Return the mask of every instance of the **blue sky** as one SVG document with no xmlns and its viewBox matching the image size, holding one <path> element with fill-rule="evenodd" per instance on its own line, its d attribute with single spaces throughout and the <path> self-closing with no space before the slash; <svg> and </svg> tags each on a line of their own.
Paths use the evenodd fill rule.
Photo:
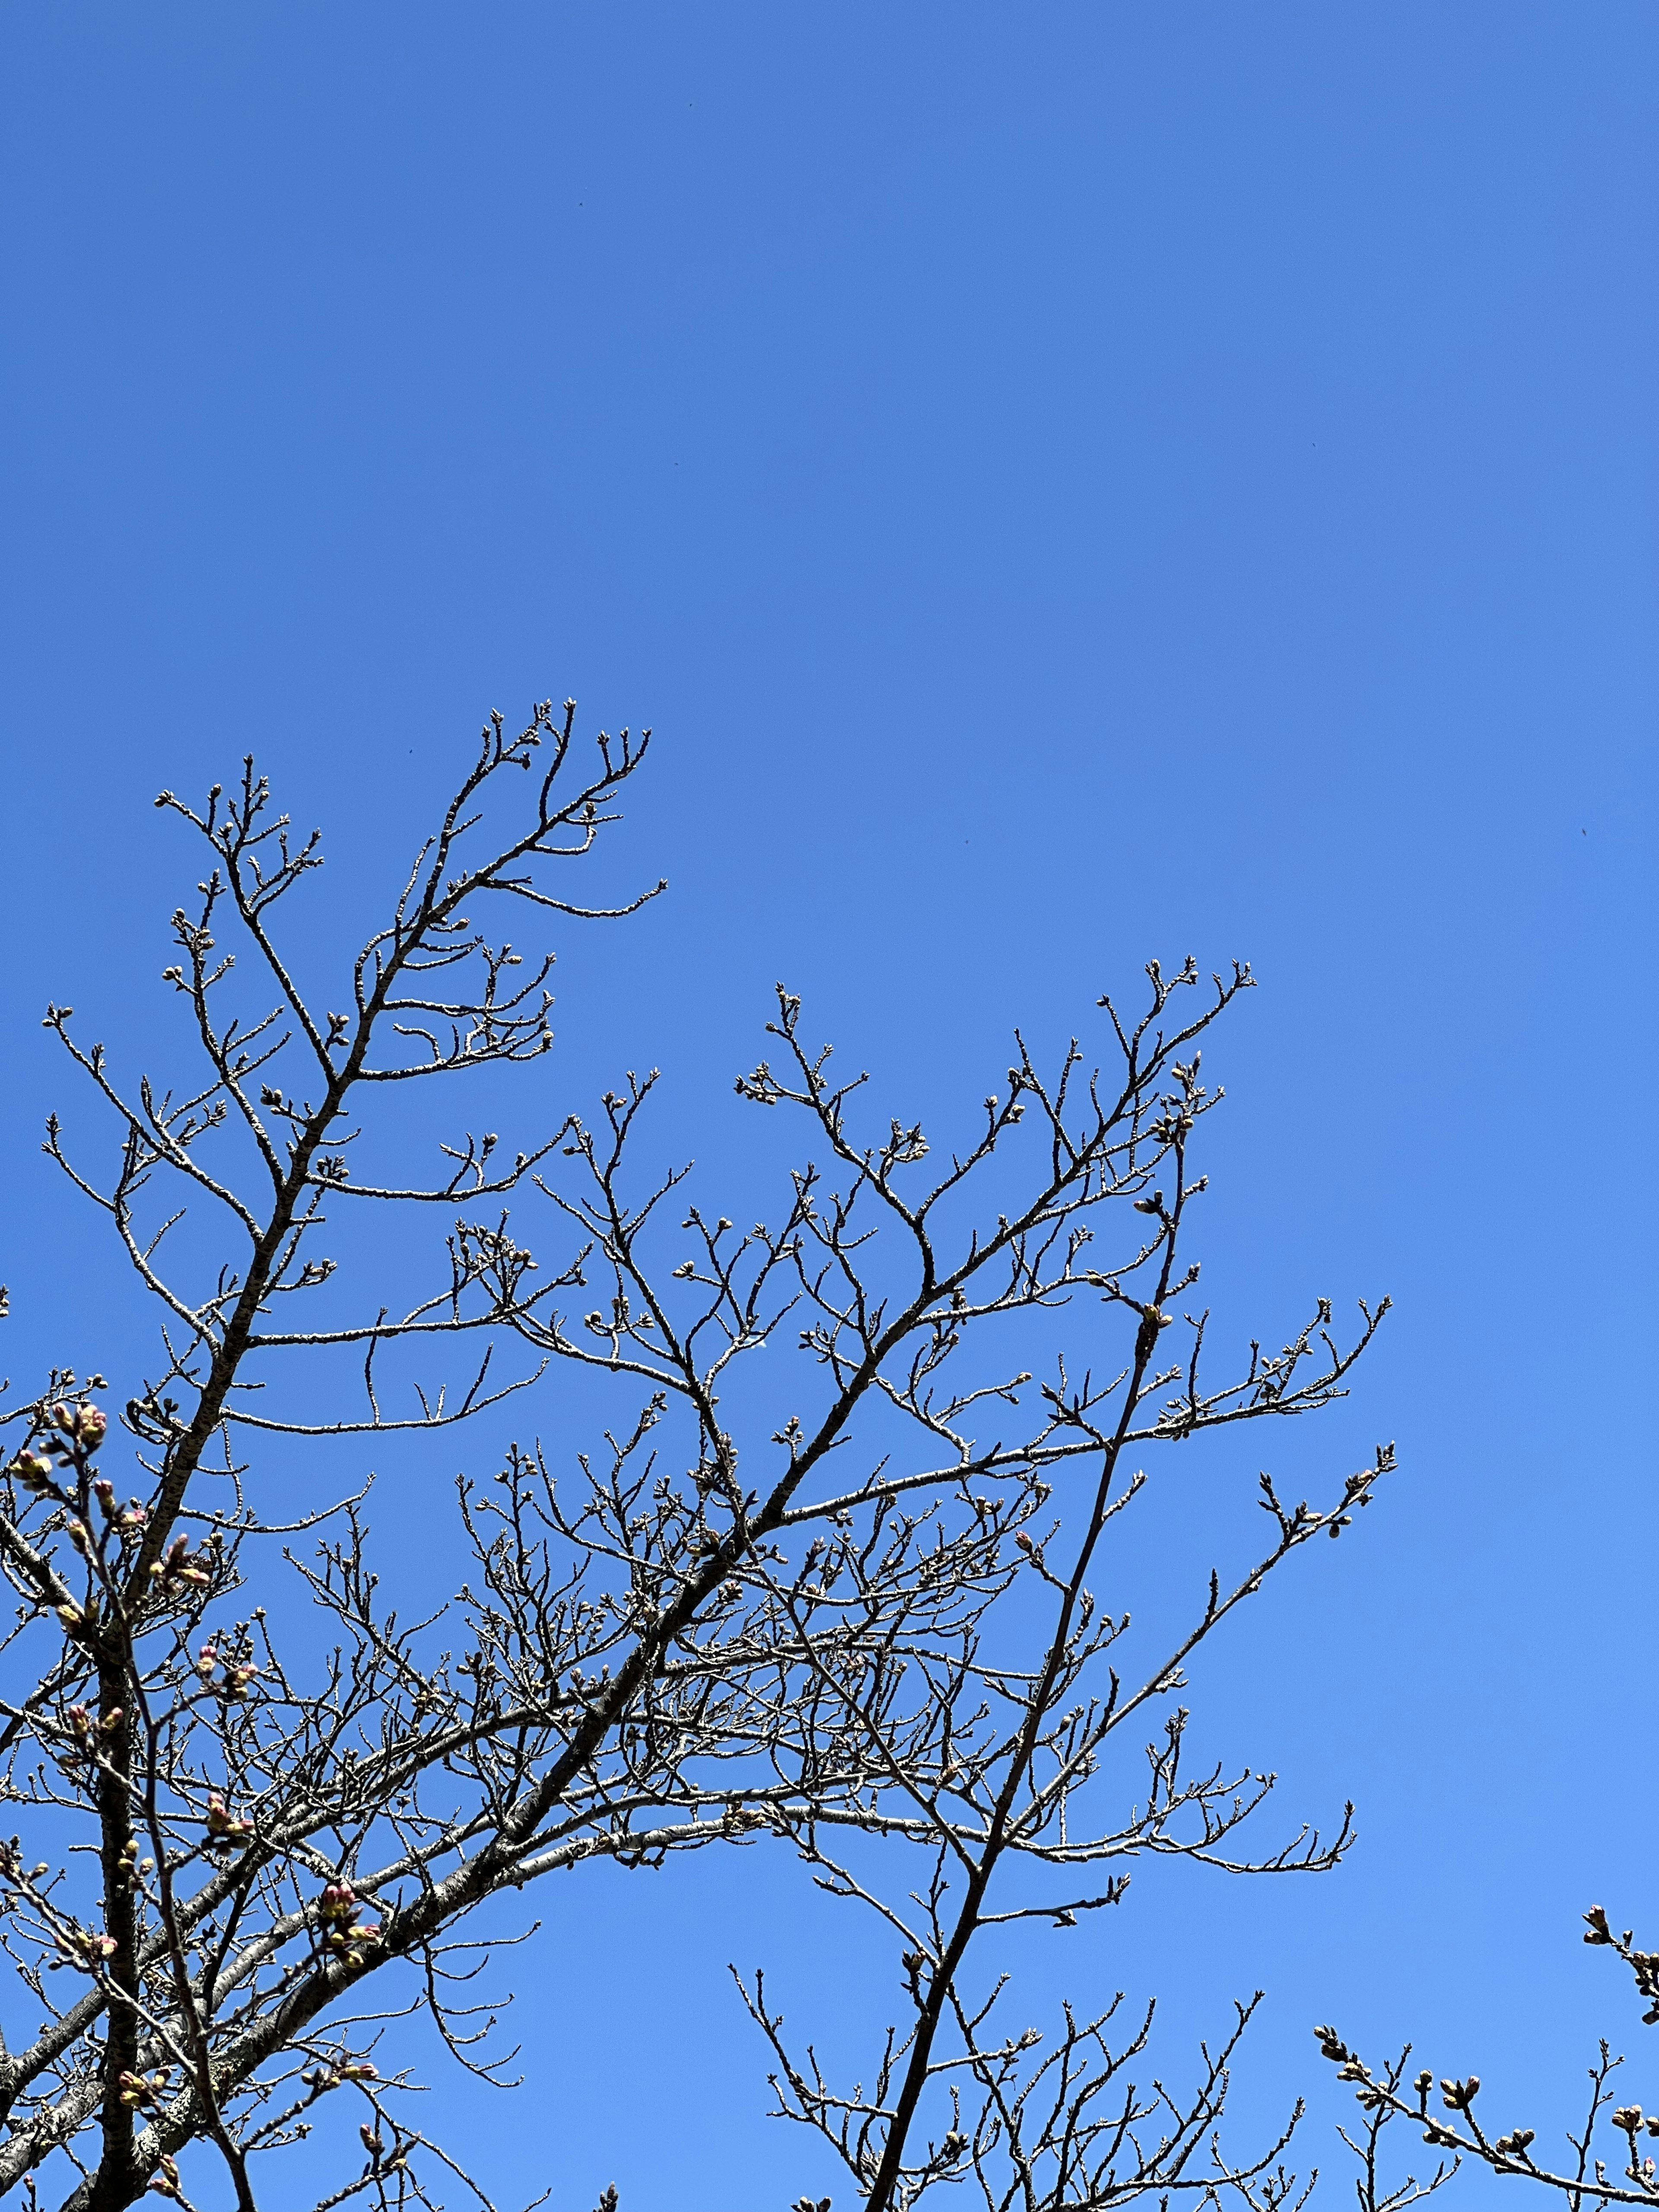
<svg viewBox="0 0 1659 2212">
<path fill-rule="evenodd" d="M 1577 1937 L 1587 1903 L 1659 1933 L 1651 1859 L 1652 1194 L 1659 17 L 1641 4 L 837 6 L 64 5 L 0 11 L 4 280 L 3 665 L 10 943 L 1 988 L 7 1364 L 137 1363 L 146 1322 L 34 1148 L 41 1118 L 68 1093 L 37 1021 L 53 994 L 133 1061 L 151 1048 L 166 918 L 196 867 L 149 799 L 207 783 L 251 749 L 337 857 L 315 927 L 352 928 L 400 861 L 486 708 L 575 693 L 586 723 L 654 725 L 660 745 L 615 866 L 672 890 L 627 931 L 561 944 L 560 1045 L 535 1107 L 557 1115 L 627 1065 L 662 1064 L 675 1136 L 717 1189 L 753 1167 L 731 1087 L 784 976 L 901 1112 L 946 1122 L 998 1079 L 1012 1024 L 1060 1040 L 1149 957 L 1251 959 L 1262 984 L 1212 1052 L 1231 1099 L 1212 1141 L 1218 1307 L 1273 1337 L 1310 1296 L 1393 1292 L 1398 1310 L 1349 1407 L 1328 1428 L 1255 1444 L 1294 1479 L 1397 1437 L 1403 1474 L 1360 1532 L 1263 1605 L 1199 1685 L 1202 1722 L 1312 1816 L 1355 1797 L 1362 1847 L 1322 1885 L 1159 1884 L 1030 1972 L 1032 1991 L 1164 1989 L 1174 2049 L 1258 1983 L 1270 1993 L 1243 2092 L 1250 2115 L 1310 2085 L 1316 2017 L 1482 2074 L 1542 2130 L 1561 2117 L 1595 2033 L 1639 2034 L 1622 1988 Z M 818 2173 L 763 2110 L 762 2052 L 722 1983 L 727 1957 L 785 1961 L 797 2013 L 852 2032 L 873 1957 L 805 1899 L 793 1870 L 756 1853 L 555 1899 L 518 1974 L 531 2105 L 441 2083 L 441 2124 L 513 2199 L 547 2183 L 577 2212 L 615 2175 L 625 2209 L 781 2203 Z M 1207 1564 L 1185 1527 L 1139 1561 L 1152 1605 L 1174 1601 Z"/>
</svg>

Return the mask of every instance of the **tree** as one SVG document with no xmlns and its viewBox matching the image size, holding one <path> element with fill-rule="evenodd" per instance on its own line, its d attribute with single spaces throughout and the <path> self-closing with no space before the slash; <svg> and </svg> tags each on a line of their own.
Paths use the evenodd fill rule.
<svg viewBox="0 0 1659 2212">
<path fill-rule="evenodd" d="M 1066 2014 L 1056 2041 L 998 2027 L 975 1963 L 988 1929 L 1065 1924 L 1117 1901 L 1136 1857 L 1170 1854 L 1243 1872 L 1312 1872 L 1336 1862 L 1349 1826 L 1252 1850 L 1241 1836 L 1271 1781 L 1184 1763 L 1186 1662 L 1297 1550 L 1347 1527 L 1393 1463 L 1386 1448 L 1316 1504 L 1286 1502 L 1261 1477 L 1264 1539 L 1146 1669 L 1119 1678 L 1124 1621 L 1098 1610 L 1087 1578 L 1149 1477 L 1133 1462 L 1183 1452 L 1200 1433 L 1316 1411 L 1340 1395 L 1387 1302 L 1340 1339 L 1323 1299 L 1282 1343 L 1212 1377 L 1189 1256 L 1206 1034 L 1252 981 L 1151 964 L 1137 1013 L 1102 999 L 1109 1064 L 1094 1071 L 1076 1043 L 1046 1070 L 1023 1043 L 957 1149 L 936 1155 L 918 1125 L 862 1119 L 864 1078 L 842 1082 L 781 987 L 765 1060 L 735 1086 L 750 1107 L 795 1116 L 805 1144 L 769 1222 L 742 1231 L 688 1189 L 686 1167 L 638 1168 L 655 1077 L 626 1081 L 522 1150 L 461 1134 L 429 1184 L 364 1159 L 409 1085 L 536 1059 L 549 1047 L 547 972 L 471 918 L 510 901 L 570 921 L 602 918 L 556 888 L 606 830 L 649 740 L 601 736 L 583 765 L 570 702 L 510 735 L 499 715 L 332 1010 L 301 989 L 280 909 L 322 859 L 318 837 L 294 840 L 252 764 L 201 809 L 160 798 L 211 854 L 166 980 L 185 1004 L 204 1065 L 181 1086 L 121 1076 L 55 1005 L 46 1018 L 115 1121 L 116 1163 L 100 1180 L 49 1123 L 47 1150 L 107 1221 L 162 1323 L 158 1370 L 124 1395 L 118 1460 L 104 1378 L 61 1371 L 13 1409 L 0 1547 L 19 1604 L 4 1712 L 4 1790 L 28 1832 L 5 1846 L 3 1937 L 42 2023 L 0 2057 L 0 2190 L 62 2166 L 74 2212 L 114 2212 L 147 2190 L 253 2206 L 260 2167 L 356 2100 L 362 2146 L 318 2201 L 424 2202 L 450 2161 L 409 2119 L 383 2024 L 418 2006 L 464 2068 L 497 2072 L 466 1990 L 475 1909 L 558 1870 L 781 1838 L 826 1888 L 881 1915 L 899 1953 L 903 2009 L 862 2088 L 836 2088 L 790 2040 L 758 1972 L 744 1991 L 775 2057 L 779 2110 L 830 2142 L 869 2212 L 915 2207 L 937 2184 L 977 2175 L 988 2203 L 1054 2211 L 1188 2193 L 1273 2208 L 1292 2189 L 1278 2142 L 1233 2161 L 1213 2137 L 1247 2002 L 1184 2100 L 1133 2083 L 1151 2015 Z M 255 1454 L 263 1441 L 430 1431 L 577 1374 L 620 1397 L 581 1454 L 568 1395 L 455 1502 L 471 1577 L 444 1617 L 411 1622 L 378 1583 L 362 1492 L 284 1513 Z M 447 1224 L 434 1275 L 415 1298 L 349 1309 L 316 1239 L 327 1217 L 371 1206 Z M 331 1648 L 307 1658 L 283 1627 L 293 1581 L 331 1618 Z M 482 1347 L 459 1399 L 428 1368 L 446 1340 Z M 1103 1807 L 1119 1748 L 1146 1735 L 1145 1786 Z M 532 1253 L 512 1194 L 545 1200 L 555 1232 Z M 264 997 L 242 1004 L 227 932 L 253 956 Z M 793 1341 L 762 1390 L 740 1381 L 762 1347 Z M 361 1399 L 331 1399 L 344 1358 L 361 1362 Z M 416 1394 L 399 1413 L 385 1376 L 403 1358 Z M 297 1531 L 316 1532 L 315 1560 L 283 1566 Z"/>
</svg>

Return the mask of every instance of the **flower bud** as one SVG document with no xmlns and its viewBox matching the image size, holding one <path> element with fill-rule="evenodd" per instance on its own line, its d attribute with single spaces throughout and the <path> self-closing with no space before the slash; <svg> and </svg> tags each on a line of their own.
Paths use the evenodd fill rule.
<svg viewBox="0 0 1659 2212">
<path fill-rule="evenodd" d="M 24 1451 L 15 1459 L 9 1471 L 25 1490 L 38 1494 L 52 1482 L 53 1470 L 51 1462 L 39 1454 Z"/>
<path fill-rule="evenodd" d="M 82 1404 L 76 1411 L 70 1433 L 73 1440 L 88 1450 L 95 1450 L 103 1442 L 107 1428 L 107 1417 L 101 1409 L 89 1404 Z"/>
</svg>

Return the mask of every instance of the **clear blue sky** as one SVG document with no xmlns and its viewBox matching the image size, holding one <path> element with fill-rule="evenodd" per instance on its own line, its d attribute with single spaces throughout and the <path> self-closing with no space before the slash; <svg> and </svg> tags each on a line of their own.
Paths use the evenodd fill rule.
<svg viewBox="0 0 1659 2212">
<path fill-rule="evenodd" d="M 1437 0 L 1436 4 L 753 5 L 13 5 L 0 12 L 8 957 L 2 979 L 7 1365 L 136 1362 L 141 1318 L 34 1150 L 41 1117 L 68 1092 L 37 1023 L 50 993 L 137 1059 L 169 910 L 196 868 L 148 799 L 205 783 L 251 747 L 348 868 L 336 902 L 386 880 L 484 709 L 575 692 L 590 722 L 653 724 L 662 742 L 624 855 L 671 897 L 626 934 L 567 948 L 550 1113 L 628 1064 L 663 1063 L 688 1151 L 740 1180 L 746 1127 L 728 1090 L 783 975 L 903 1112 L 942 1116 L 996 1080 L 1012 1022 L 1060 1037 L 1149 955 L 1252 959 L 1263 984 L 1212 1055 L 1230 1091 L 1210 1257 L 1223 1309 L 1274 1337 L 1310 1293 L 1393 1292 L 1399 1313 L 1335 1426 L 1260 1443 L 1291 1480 L 1396 1436 L 1404 1473 L 1359 1533 L 1266 1604 L 1198 1686 L 1213 1741 L 1281 1773 L 1287 1810 L 1358 1801 L 1362 1848 L 1323 1885 L 1141 1884 L 1120 1913 L 1031 1967 L 1031 1996 L 1165 1988 L 1175 2052 L 1258 1981 L 1271 1991 L 1240 2109 L 1263 2114 L 1312 2075 L 1316 2017 L 1480 2071 L 1537 2126 L 1553 2127 L 1597 2033 L 1644 2033 L 1576 1920 L 1592 1899 L 1659 1939 L 1653 1856 L 1654 775 L 1659 20 L 1650 0 Z M 763 2054 L 722 1983 L 725 1960 L 777 1961 L 797 2020 L 863 2018 L 860 1951 L 805 1905 L 793 1872 L 757 1854 L 556 1896 L 516 1972 L 531 2084 L 516 2106 L 439 2077 L 438 2121 L 512 2200 L 552 2182 L 556 2212 L 581 2212 L 614 2174 L 627 2212 L 773 2206 L 823 2173 L 763 2111 Z M 1208 1564 L 1191 1530 L 1140 1567 L 1164 1602 Z"/>
</svg>

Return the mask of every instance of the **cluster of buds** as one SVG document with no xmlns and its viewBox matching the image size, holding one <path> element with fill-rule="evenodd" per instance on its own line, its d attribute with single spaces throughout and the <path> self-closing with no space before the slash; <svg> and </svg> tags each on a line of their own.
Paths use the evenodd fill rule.
<svg viewBox="0 0 1659 2212">
<path fill-rule="evenodd" d="M 48 1419 L 66 1442 L 58 1449 L 90 1454 L 97 1450 L 104 1440 L 107 1428 L 107 1417 L 99 1407 L 85 1402 L 73 1406 L 63 1401 L 51 1407 Z"/>
<path fill-rule="evenodd" d="M 902 1954 L 900 1962 L 906 1986 L 914 2001 L 921 2002 L 925 1995 L 925 1985 L 931 1978 L 930 1962 L 925 1952 L 920 1949 L 909 1949 Z"/>
<path fill-rule="evenodd" d="M 107 1479 L 100 1478 L 94 1482 L 92 1487 L 106 1521 L 112 1524 L 118 1534 L 124 1539 L 143 1529 L 148 1520 L 148 1511 L 137 1499 L 132 1499 L 123 1508 L 117 1508 L 113 1486 Z"/>
<path fill-rule="evenodd" d="M 170 2155 L 163 2154 L 160 2160 L 157 2172 L 152 2176 L 148 2185 L 149 2190 L 166 2197 L 183 2200 L 176 2162 Z"/>
<path fill-rule="evenodd" d="M 26 1870 L 22 1863 L 21 1838 L 14 1835 L 5 1844 L 0 1846 L 0 1879 L 21 1885 L 37 1881 L 49 1872 L 48 1862 L 40 1862 Z"/>
<path fill-rule="evenodd" d="M 158 2069 L 154 2075 L 123 2070 L 118 2076 L 118 2093 L 120 2104 L 129 2109 L 153 2107 L 167 2087 L 167 2076 L 165 2069 Z"/>
<path fill-rule="evenodd" d="M 216 1644 L 210 1640 L 199 1647 L 193 1671 L 204 1683 L 216 1689 L 228 1701 L 244 1698 L 258 1669 L 245 1657 L 223 1657 Z M 216 1681 L 216 1671 L 222 1667 L 222 1675 Z"/>
<path fill-rule="evenodd" d="M 253 1824 L 248 1819 L 232 1816 L 222 1796 L 216 1793 L 209 1798 L 206 1816 L 209 1845 L 216 1849 L 230 1849 L 253 1834 Z"/>
<path fill-rule="evenodd" d="M 64 1462 L 87 1458 L 100 1446 L 107 1429 L 107 1418 L 100 1409 L 88 1403 L 58 1402 L 48 1409 L 46 1417 L 48 1431 L 41 1441 L 42 1449 L 24 1448 L 9 1462 L 5 1472 L 28 1494 L 62 1496 L 55 1480 L 58 1471 L 47 1453 L 54 1453 Z M 85 1530 L 75 1540 L 84 1544 Z"/>
<path fill-rule="evenodd" d="M 1356 2085 L 1356 2097 L 1362 2108 L 1375 2111 L 1386 2101 L 1387 2092 L 1377 2085 L 1365 2063 L 1343 2043 L 1334 2028 L 1324 2025 L 1314 2030 L 1322 2057 L 1338 2066 L 1337 2080 Z M 1433 2078 L 1425 2072 L 1418 2076 L 1415 2085 L 1420 2108 L 1424 2104 Z M 1431 2122 L 1425 2140 L 1431 2142 L 1452 2140 L 1441 2136 Z"/>
<path fill-rule="evenodd" d="M 349 1881 L 327 1885 L 318 1905 L 319 1916 L 325 1927 L 325 1945 L 352 1968 L 362 1965 L 364 1950 L 380 1941 L 382 1930 L 379 1923 L 360 1921 L 361 1903 Z"/>
<path fill-rule="evenodd" d="M 176 1538 L 160 1559 L 150 1565 L 149 1575 L 168 1594 L 186 1589 L 208 1587 L 211 1583 L 213 1561 L 209 1554 L 202 1550 L 191 1555 L 187 1535 Z"/>
<path fill-rule="evenodd" d="M 88 1972 L 94 1972 L 114 1954 L 118 1947 L 113 1937 L 77 1926 L 73 1926 L 59 1936 L 59 1943 L 68 1962 Z"/>
<path fill-rule="evenodd" d="M 1595 1905 L 1583 1916 L 1587 1925 L 1583 1941 L 1591 1945 L 1613 1945 L 1634 1972 L 1639 1996 L 1649 2002 L 1650 2008 L 1643 2015 L 1644 2025 L 1659 2024 L 1659 1952 L 1643 1951 L 1634 1948 L 1633 1931 L 1626 1929 L 1620 1937 L 1610 1929 L 1604 1908 Z"/>
<path fill-rule="evenodd" d="M 1634 2141 L 1635 2136 L 1644 2130 L 1649 2136 L 1659 2137 L 1659 2114 L 1644 2115 L 1640 2106 L 1632 2105 L 1615 2111 L 1611 2116 L 1613 2125 L 1625 2132 Z"/>
<path fill-rule="evenodd" d="M 320 2066 L 302 2075 L 301 2079 L 315 2094 L 325 2094 L 348 2082 L 368 2082 L 378 2079 L 378 2069 L 369 2061 L 344 2060 Z"/>
<path fill-rule="evenodd" d="M 76 1703 L 67 1708 L 66 1717 L 74 1737 L 84 1750 L 95 1751 L 98 1738 L 112 1735 L 120 1726 L 125 1716 L 124 1708 L 117 1706 L 109 1710 L 95 1720 L 84 1704 Z"/>
<path fill-rule="evenodd" d="M 1535 2138 L 1535 2130 L 1528 2129 L 1517 2129 L 1496 2139 L 1494 2148 L 1500 2156 L 1506 2158 L 1525 2159 L 1530 2144 Z"/>
<path fill-rule="evenodd" d="M 52 1462 L 41 1455 L 25 1449 L 17 1455 L 9 1465 L 6 1472 L 24 1490 L 33 1495 L 41 1495 L 53 1487 L 54 1469 Z"/>
<path fill-rule="evenodd" d="M 388 2175 L 403 2172 L 406 2169 L 407 2147 L 395 2138 L 390 2156 L 386 2156 L 386 2144 L 378 2130 L 368 2124 L 362 2124 L 359 2130 L 360 2136 L 374 2172 Z"/>
<path fill-rule="evenodd" d="M 147 1856 L 140 1862 L 138 1856 L 139 1846 L 136 1836 L 130 1836 L 117 1863 L 118 1879 L 124 1883 L 130 1883 L 136 1874 L 141 1871 L 147 1875 L 154 1870 L 155 1861 Z"/>
</svg>

